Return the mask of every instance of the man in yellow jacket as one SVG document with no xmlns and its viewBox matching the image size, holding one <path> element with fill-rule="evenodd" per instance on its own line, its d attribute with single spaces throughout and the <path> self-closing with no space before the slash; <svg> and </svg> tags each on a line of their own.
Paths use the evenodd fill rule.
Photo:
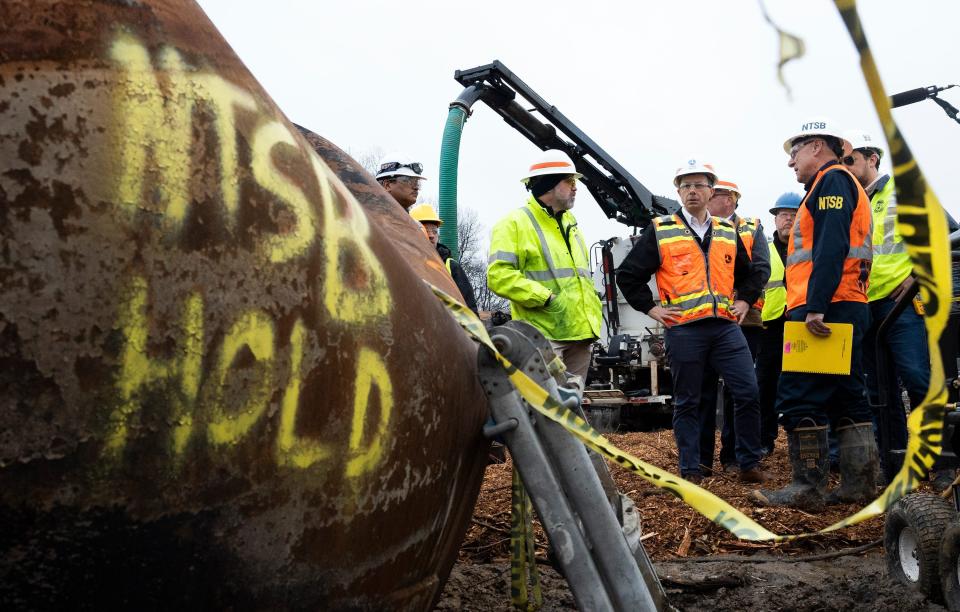
<svg viewBox="0 0 960 612">
<path fill-rule="evenodd" d="M 509 213 L 495 225 L 492 231 L 487 274 L 488 287 L 495 293 L 511 301 L 511 317 L 531 323 L 547 337 L 571 374 L 578 375 L 585 382 L 590 362 L 592 344 L 599 336 L 601 321 L 601 304 L 590 276 L 588 249 L 572 213 L 579 175 L 569 155 L 559 150 L 547 150 L 532 163 L 522 180 L 531 195 L 524 206 Z"/>
<path fill-rule="evenodd" d="M 880 396 L 877 357 L 875 353 L 878 326 L 892 311 L 898 298 L 914 283 L 911 260 L 896 224 L 897 202 L 893 177 L 879 171 L 880 161 L 884 153 L 881 143 L 870 134 L 861 130 L 851 130 L 844 135 L 852 144 L 852 152 L 841 160 L 857 178 L 870 199 L 873 222 L 872 246 L 873 259 L 867 292 L 873 325 L 864 340 L 864 364 L 867 375 L 867 388 L 873 399 L 878 402 Z M 885 417 L 890 418 L 890 449 L 905 449 L 907 445 L 906 415 L 902 405 L 899 380 L 906 389 L 912 407 L 918 406 L 926 394 L 930 373 L 930 363 L 923 317 L 913 305 L 908 305 L 889 327 L 880 342 L 885 354 L 887 388 Z"/>
</svg>

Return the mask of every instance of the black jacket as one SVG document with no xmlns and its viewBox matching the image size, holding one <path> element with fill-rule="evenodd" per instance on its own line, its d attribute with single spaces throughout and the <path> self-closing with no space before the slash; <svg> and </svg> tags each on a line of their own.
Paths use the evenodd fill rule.
<svg viewBox="0 0 960 612">
<path fill-rule="evenodd" d="M 451 257 L 452 254 L 449 248 L 441 243 L 437 243 L 436 249 L 442 261 L 447 265 L 449 259 L 449 267 L 452 278 L 460 291 L 465 301 L 466 306 L 476 314 L 478 310 L 473 288 L 465 272 L 459 262 Z"/>
</svg>

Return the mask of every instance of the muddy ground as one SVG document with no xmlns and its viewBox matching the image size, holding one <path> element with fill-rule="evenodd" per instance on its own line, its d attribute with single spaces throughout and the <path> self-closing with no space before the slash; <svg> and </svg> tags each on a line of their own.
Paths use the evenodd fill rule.
<svg viewBox="0 0 960 612">
<path fill-rule="evenodd" d="M 635 502 L 643 523 L 644 545 L 652 559 L 673 606 L 681 610 L 898 610 L 901 611 L 943 609 L 887 577 L 881 546 L 867 547 L 883 537 L 882 516 L 832 534 L 780 545 L 739 541 L 670 495 L 666 495 L 634 475 L 612 467 L 617 486 Z M 507 463 L 489 466 L 471 524 L 437 610 L 510 610 L 509 566 L 510 489 L 512 468 L 508 458 Z M 775 533 L 788 534 L 817 531 L 858 510 L 853 506 L 839 506 L 814 515 L 795 510 L 755 508 L 744 497 L 752 488 L 739 484 L 735 474 L 719 474 L 705 480 L 703 485 Z M 612 443 L 656 465 L 676 469 L 676 451 L 670 431 L 610 434 Z M 577 609 L 565 580 L 548 564 L 545 535 L 536 523 L 538 562 L 546 611 Z M 773 475 L 776 488 L 789 482 L 789 469 L 783 440 L 773 455 L 764 462 L 764 468 Z M 810 562 L 803 559 L 858 547 L 868 549 L 857 554 Z M 722 560 L 705 562 L 707 557 L 722 556 Z"/>
</svg>

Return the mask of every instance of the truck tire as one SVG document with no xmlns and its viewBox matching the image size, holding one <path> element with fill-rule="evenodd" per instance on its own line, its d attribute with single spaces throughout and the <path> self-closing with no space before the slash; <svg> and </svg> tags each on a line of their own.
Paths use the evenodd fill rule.
<svg viewBox="0 0 960 612">
<path fill-rule="evenodd" d="M 956 518 L 956 512 L 949 502 L 938 495 L 921 493 L 906 496 L 897 502 L 889 511 L 885 522 L 884 543 L 888 572 L 890 576 L 935 601 L 940 601 L 942 596 L 940 584 L 939 560 L 941 535 L 948 524 Z"/>
<path fill-rule="evenodd" d="M 947 528 L 942 537 L 939 550 L 939 574 L 943 598 L 943 602 L 950 611 L 960 611 L 960 521 L 955 520 Z"/>
</svg>

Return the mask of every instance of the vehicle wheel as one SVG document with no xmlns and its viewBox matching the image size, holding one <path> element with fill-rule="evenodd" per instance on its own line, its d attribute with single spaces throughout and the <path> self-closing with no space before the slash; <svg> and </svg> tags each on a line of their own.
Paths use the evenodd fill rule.
<svg viewBox="0 0 960 612">
<path fill-rule="evenodd" d="M 937 602 L 941 600 L 940 576 L 938 565 L 941 535 L 948 524 L 956 518 L 956 512 L 949 502 L 935 494 L 913 494 L 900 499 L 889 511 L 885 522 L 884 545 L 889 575 L 906 585 L 923 593 Z"/>
<path fill-rule="evenodd" d="M 949 611 L 960 611 L 960 522 L 955 521 L 945 530 L 940 544 L 939 555 L 939 574 L 944 602 Z"/>
</svg>

